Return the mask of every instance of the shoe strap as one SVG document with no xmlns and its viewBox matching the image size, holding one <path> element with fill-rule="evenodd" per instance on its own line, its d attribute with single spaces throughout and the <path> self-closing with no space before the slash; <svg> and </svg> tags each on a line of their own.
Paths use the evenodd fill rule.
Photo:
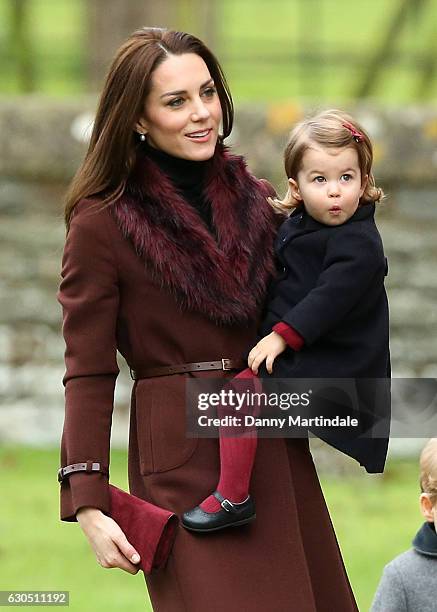
<svg viewBox="0 0 437 612">
<path fill-rule="evenodd" d="M 228 499 L 224 498 L 219 492 L 220 491 L 214 491 L 213 495 L 220 503 L 221 507 L 228 512 L 230 512 L 234 513 L 238 512 L 238 506 L 239 506 L 245 503 L 249 497 L 245 500 L 243 502 L 237 503 L 232 502 Z"/>
</svg>

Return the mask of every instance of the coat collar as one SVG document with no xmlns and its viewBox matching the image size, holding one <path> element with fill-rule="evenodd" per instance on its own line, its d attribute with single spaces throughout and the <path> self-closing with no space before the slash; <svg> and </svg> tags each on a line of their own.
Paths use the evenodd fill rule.
<svg viewBox="0 0 437 612">
<path fill-rule="evenodd" d="M 266 196 L 271 195 L 264 182 L 259 181 L 248 172 L 243 158 L 231 155 L 223 145 L 219 144 L 206 172 L 204 196 L 211 202 L 212 213 L 217 239 L 212 236 L 193 207 L 176 191 L 170 179 L 162 171 L 155 161 L 139 153 L 136 165 L 122 197 L 113 204 L 112 211 L 116 221 L 125 237 L 129 239 L 155 282 L 174 296 L 182 309 L 199 312 L 219 324 L 249 323 L 256 318 L 265 295 L 267 283 L 274 270 L 273 259 L 274 214 L 266 201 Z"/>
<path fill-rule="evenodd" d="M 299 209 L 291 215 L 291 217 L 296 213 L 301 218 L 300 223 L 300 229 L 307 231 L 313 231 L 332 227 L 321 223 L 312 218 L 306 211 L 305 209 L 299 211 Z M 343 225 L 351 224 L 355 222 L 374 217 L 375 209 L 375 204 L 371 203 L 359 207 L 355 212 Z"/>
<path fill-rule="evenodd" d="M 303 235 L 316 231 L 323 230 L 332 229 L 336 227 L 341 227 L 355 222 L 373 218 L 375 211 L 375 205 L 374 203 L 359 207 L 349 220 L 341 226 L 328 226 L 317 221 L 310 216 L 302 206 L 294 209 L 282 226 L 278 234 L 276 242 L 276 249 L 278 253 L 282 252 L 291 240 Z"/>
<path fill-rule="evenodd" d="M 412 542 L 414 548 L 417 552 L 425 555 L 437 557 L 437 535 L 435 529 L 434 523 L 425 522 L 419 530 Z"/>
</svg>

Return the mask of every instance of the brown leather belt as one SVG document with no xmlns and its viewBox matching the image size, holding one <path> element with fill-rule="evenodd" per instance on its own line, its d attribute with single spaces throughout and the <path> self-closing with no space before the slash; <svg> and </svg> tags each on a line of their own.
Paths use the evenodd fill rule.
<svg viewBox="0 0 437 612">
<path fill-rule="evenodd" d="M 242 359 L 229 359 L 225 358 L 217 361 L 197 362 L 167 366 L 139 369 L 134 370 L 130 368 L 130 375 L 133 380 L 163 376 L 191 372 L 213 370 L 221 370 L 225 371 L 234 370 L 243 370 L 246 366 L 246 362 Z"/>
</svg>

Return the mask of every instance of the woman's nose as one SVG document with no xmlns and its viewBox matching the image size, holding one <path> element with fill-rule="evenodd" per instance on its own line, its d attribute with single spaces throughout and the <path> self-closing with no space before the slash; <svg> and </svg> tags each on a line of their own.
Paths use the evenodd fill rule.
<svg viewBox="0 0 437 612">
<path fill-rule="evenodd" d="M 192 114 L 192 118 L 194 121 L 205 120 L 203 119 L 208 119 L 210 115 L 210 113 L 207 107 L 201 99 L 199 99 L 195 104 Z"/>
</svg>

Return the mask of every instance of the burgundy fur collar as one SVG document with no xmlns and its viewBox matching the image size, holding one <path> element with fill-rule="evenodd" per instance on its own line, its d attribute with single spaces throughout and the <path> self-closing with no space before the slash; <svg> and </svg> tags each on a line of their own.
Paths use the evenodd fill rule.
<svg viewBox="0 0 437 612">
<path fill-rule="evenodd" d="M 155 282 L 173 294 L 181 308 L 200 312 L 218 324 L 247 323 L 256 318 L 265 295 L 267 283 L 273 271 L 273 248 L 274 226 L 273 214 L 265 196 L 271 194 L 268 186 L 251 175 L 246 168 L 243 158 L 229 154 L 224 147 L 220 145 L 211 161 L 206 179 L 205 194 L 211 203 L 213 220 L 217 235 L 217 241 L 209 232 L 197 212 L 174 188 L 170 180 L 153 161 L 141 154 L 124 194 L 113 206 L 113 214 L 124 235 L 131 241 L 137 254 L 143 259 Z"/>
</svg>

